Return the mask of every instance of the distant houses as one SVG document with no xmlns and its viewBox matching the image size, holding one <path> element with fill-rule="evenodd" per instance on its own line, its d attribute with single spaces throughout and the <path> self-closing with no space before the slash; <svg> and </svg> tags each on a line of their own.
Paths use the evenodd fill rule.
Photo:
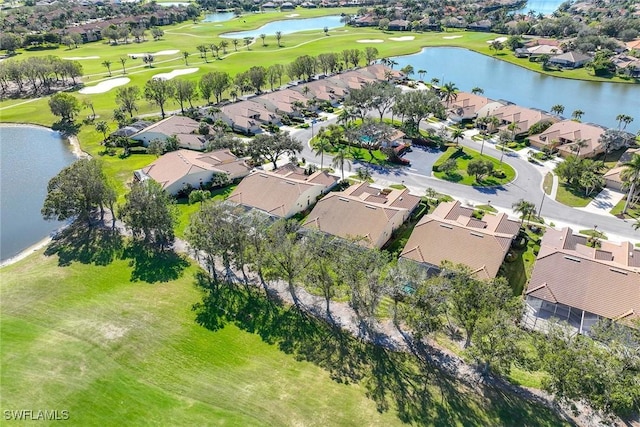
<svg viewBox="0 0 640 427">
<path fill-rule="evenodd" d="M 420 202 L 420 198 L 410 194 L 407 189 L 382 189 L 374 187 L 365 182 L 353 185 L 341 192 L 332 192 L 321 199 L 309 214 L 303 226 L 307 228 L 315 229 L 338 237 L 355 239 L 364 246 L 380 249 L 390 239 L 392 235 L 408 218 Z"/>
<path fill-rule="evenodd" d="M 496 277 L 500 267 L 512 243 L 520 228 L 520 222 L 510 219 L 503 213 L 495 215 L 487 214 L 481 219 L 476 219 L 473 215 L 473 209 L 462 205 L 459 201 L 441 203 L 432 213 L 424 216 L 415 227 L 400 256 L 405 259 L 421 263 L 434 272 L 438 272 L 443 261 L 466 264 L 473 270 L 478 278 L 485 279 Z"/>
<path fill-rule="evenodd" d="M 565 321 L 580 333 L 588 333 L 591 327 L 600 319 L 609 319 L 623 322 L 640 318 L 640 251 L 629 242 L 615 243 L 574 234 L 570 227 L 560 230 L 548 229 L 542 239 L 540 250 L 526 292 L 526 314 L 524 318 L 525 326 L 544 330 L 546 322 L 552 318 Z"/>
</svg>

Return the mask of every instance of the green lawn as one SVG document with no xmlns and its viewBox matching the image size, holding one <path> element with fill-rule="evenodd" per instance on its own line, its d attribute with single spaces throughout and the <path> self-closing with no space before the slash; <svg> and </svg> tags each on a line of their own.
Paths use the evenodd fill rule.
<svg viewBox="0 0 640 427">
<path fill-rule="evenodd" d="M 556 197 L 556 201 L 571 207 L 583 207 L 587 206 L 590 202 L 598 193 L 593 193 L 593 196 L 585 196 L 581 190 L 577 190 L 570 187 L 565 183 L 559 183 Z"/>
<path fill-rule="evenodd" d="M 539 241 L 541 238 L 542 233 L 538 234 L 533 233 L 530 229 L 526 228 L 526 246 L 522 248 L 512 248 L 509 256 L 508 254 L 501 267 L 501 273 L 508 281 L 513 291 L 513 295 L 522 295 L 532 272 L 536 257 L 540 248 Z"/>
<path fill-rule="evenodd" d="M 553 173 L 548 171 L 545 175 L 543 183 L 543 189 L 545 193 L 545 194 L 550 195 L 552 191 L 553 187 Z"/>
<path fill-rule="evenodd" d="M 640 203 L 629 206 L 625 218 L 629 218 L 633 219 L 640 218 Z M 618 202 L 610 212 L 611 214 L 616 216 L 621 215 L 624 208 L 626 202 L 626 198 L 624 198 Z"/>
<path fill-rule="evenodd" d="M 364 344 L 286 306 L 267 302 L 262 296 L 226 286 L 208 296 L 194 280 L 195 268 L 181 258 L 168 255 L 160 260 L 151 258 L 108 234 L 95 231 L 88 237 L 79 232 L 75 246 L 59 241 L 46 257 L 41 251 L 1 271 L 0 300 L 2 327 L 2 409 L 41 408 L 67 410 L 76 425 L 162 424 L 171 419 L 177 425 L 387 425 L 519 425 L 542 426 L 562 425 L 547 409 L 488 388 L 481 395 L 441 376 L 436 387 L 433 372 L 408 355 L 395 353 Z"/>
<path fill-rule="evenodd" d="M 177 200 L 176 206 L 178 215 L 178 220 L 175 229 L 176 236 L 180 238 L 184 238 L 184 234 L 190 222 L 191 215 L 198 211 L 200 207 L 200 203 L 189 204 L 187 199 L 183 198 Z M 212 200 L 225 200 L 231 193 L 237 185 L 231 185 L 229 186 L 211 191 Z"/>
<path fill-rule="evenodd" d="M 500 164 L 499 160 L 490 156 L 483 154 L 469 148 L 458 149 L 457 147 L 449 147 L 445 153 L 438 159 L 434 165 L 434 169 L 451 158 L 456 160 L 458 170 L 448 174 L 438 171 L 433 173 L 435 177 L 465 185 L 484 186 L 504 185 L 512 181 L 515 177 L 515 171 L 512 167 L 505 163 Z M 499 178 L 491 176 L 486 176 L 478 182 L 475 177 L 467 174 L 467 166 L 470 161 L 479 158 L 491 161 L 494 166 L 494 170 L 502 170 L 505 174 L 505 178 Z"/>
</svg>

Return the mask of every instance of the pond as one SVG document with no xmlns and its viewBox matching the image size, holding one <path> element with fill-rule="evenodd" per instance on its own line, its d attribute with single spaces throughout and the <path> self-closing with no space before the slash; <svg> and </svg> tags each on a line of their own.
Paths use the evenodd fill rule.
<svg viewBox="0 0 640 427">
<path fill-rule="evenodd" d="M 553 105 L 560 104 L 565 107 L 564 116 L 570 118 L 573 111 L 578 110 L 584 111 L 581 121 L 595 123 L 609 127 L 618 127 L 616 116 L 620 114 L 631 115 L 635 120 L 626 129 L 636 133 L 640 127 L 640 84 L 626 84 L 573 80 L 544 75 L 497 59 L 461 48 L 425 48 L 420 53 L 392 58 L 399 64 L 397 69 L 411 64 L 416 71 L 422 69 L 428 71 L 423 80 L 429 81 L 433 78 L 439 79 L 441 83 L 453 82 L 460 90 L 469 92 L 474 86 L 484 89 L 484 96 L 497 100 L 506 100 L 525 107 L 530 107 L 549 111 Z"/>
<path fill-rule="evenodd" d="M 515 11 L 518 13 L 527 13 L 532 10 L 536 15 L 540 13 L 544 15 L 549 15 L 556 11 L 559 6 L 565 1 L 563 0 L 528 0 L 526 6 L 521 9 Z"/>
<path fill-rule="evenodd" d="M 222 12 L 220 13 L 212 13 L 206 14 L 204 19 L 202 21 L 203 23 L 222 22 L 228 21 L 234 17 L 234 13 L 232 12 Z"/>
<path fill-rule="evenodd" d="M 301 31 L 316 30 L 322 30 L 324 27 L 333 28 L 341 27 L 345 25 L 340 21 L 342 16 L 327 16 L 322 17 L 303 19 L 291 19 L 274 21 L 266 24 L 258 29 L 246 31 L 226 33 L 221 35 L 221 37 L 230 38 L 241 38 L 250 37 L 257 38 L 261 34 L 265 34 L 268 36 L 272 36 L 279 31 L 283 34 L 289 34 Z"/>
<path fill-rule="evenodd" d="M 0 126 L 0 205 L 2 209 L 0 224 L 0 260 L 5 260 L 12 257 L 46 237 L 53 231 L 63 226 L 60 222 L 43 220 L 40 211 L 45 198 L 48 181 L 66 166 L 72 163 L 75 159 L 66 140 L 62 139 L 58 133 L 44 128 L 25 126 Z"/>
</svg>

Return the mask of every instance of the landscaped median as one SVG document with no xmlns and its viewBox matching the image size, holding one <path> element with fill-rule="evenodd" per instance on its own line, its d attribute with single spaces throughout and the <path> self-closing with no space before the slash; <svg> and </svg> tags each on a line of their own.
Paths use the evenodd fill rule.
<svg viewBox="0 0 640 427">
<path fill-rule="evenodd" d="M 475 186 L 490 186 L 503 185 L 508 183 L 515 179 L 516 174 L 514 169 L 506 163 L 501 162 L 497 159 L 478 152 L 469 148 L 451 146 L 447 150 L 436 162 L 433 167 L 434 176 L 441 179 L 466 185 Z"/>
</svg>

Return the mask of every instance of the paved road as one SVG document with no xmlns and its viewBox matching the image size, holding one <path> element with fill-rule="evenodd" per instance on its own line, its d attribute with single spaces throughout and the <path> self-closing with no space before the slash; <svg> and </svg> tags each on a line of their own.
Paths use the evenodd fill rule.
<svg viewBox="0 0 640 427">
<path fill-rule="evenodd" d="M 372 167 L 372 176 L 377 183 L 403 183 L 414 193 L 423 195 L 426 188 L 430 187 L 441 193 L 448 194 L 465 203 L 474 204 L 489 204 L 506 212 L 510 212 L 512 204 L 523 198 L 534 203 L 548 223 L 552 222 L 558 227 L 569 225 L 576 231 L 583 229 L 592 229 L 596 224 L 599 231 L 606 233 L 612 241 L 625 239 L 640 242 L 640 230 L 633 230 L 633 221 L 622 220 L 608 215 L 601 215 L 563 205 L 544 195 L 542 188 L 543 177 L 547 170 L 542 167 L 534 165 L 514 153 L 505 153 L 503 161 L 513 167 L 518 175 L 514 181 L 504 186 L 487 188 L 462 185 L 438 179 L 431 176 L 431 166 L 440 153 L 426 149 L 414 148 L 413 152 L 407 154 L 406 158 L 412 161 L 412 166 L 394 168 Z M 302 142 L 304 147 L 301 157 L 314 163 L 320 164 L 320 158 L 309 148 L 309 139 L 323 127 L 336 122 L 336 117 L 321 122 L 317 122 L 312 129 L 296 129 L 291 134 Z M 484 152 L 499 159 L 502 154 L 490 143 L 485 143 Z M 461 145 L 479 149 L 481 143 L 466 138 Z M 324 155 L 324 165 L 331 165 L 331 157 Z M 359 162 L 354 162 L 353 172 L 360 166 Z"/>
</svg>

